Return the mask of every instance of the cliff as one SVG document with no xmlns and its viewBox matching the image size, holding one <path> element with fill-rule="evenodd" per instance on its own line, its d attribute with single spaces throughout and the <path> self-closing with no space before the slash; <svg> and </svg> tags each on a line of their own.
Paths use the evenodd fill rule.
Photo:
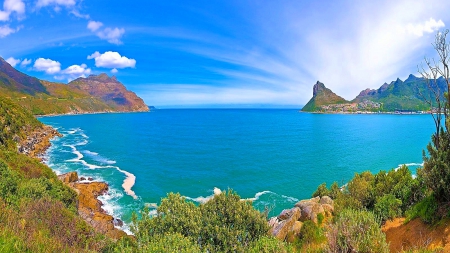
<svg viewBox="0 0 450 253">
<path fill-rule="evenodd" d="M 318 81 L 317 82 L 313 87 L 313 96 L 309 101 L 302 109 L 302 111 L 311 112 L 318 111 L 323 106 L 333 104 L 339 104 L 345 103 L 349 102 L 347 101 L 343 98 L 337 95 L 332 91 L 330 89 L 326 88 L 324 84 Z"/>
</svg>

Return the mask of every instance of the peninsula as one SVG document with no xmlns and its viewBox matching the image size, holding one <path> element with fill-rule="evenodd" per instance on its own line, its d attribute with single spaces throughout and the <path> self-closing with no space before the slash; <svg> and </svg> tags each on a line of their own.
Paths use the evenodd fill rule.
<svg viewBox="0 0 450 253">
<path fill-rule="evenodd" d="M 305 106 L 300 110 L 306 112 L 333 113 L 371 113 L 378 112 L 382 113 L 405 112 L 419 112 L 430 111 L 432 108 L 425 102 L 424 97 L 430 97 L 430 92 L 427 87 L 427 81 L 423 78 L 417 77 L 411 74 L 405 81 L 398 79 L 390 83 L 384 83 L 379 89 L 366 89 L 362 91 L 353 100 L 348 101 L 334 93 L 319 81 L 313 86 L 313 96 Z M 446 88 L 445 80 L 442 77 L 436 80 L 441 92 L 442 101 L 444 96 L 443 92 Z"/>
</svg>

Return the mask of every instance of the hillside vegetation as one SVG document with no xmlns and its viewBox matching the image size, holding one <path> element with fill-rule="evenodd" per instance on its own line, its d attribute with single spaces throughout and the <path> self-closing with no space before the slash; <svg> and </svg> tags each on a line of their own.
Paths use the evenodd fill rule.
<svg viewBox="0 0 450 253">
<path fill-rule="evenodd" d="M 132 92 L 127 90 L 124 85 L 117 81 L 115 77 L 109 78 L 105 73 L 98 76 L 92 75 L 86 78 L 79 78 L 68 84 L 56 83 L 38 79 L 27 75 L 17 70 L 8 64 L 4 59 L 0 58 L 0 94 L 14 101 L 18 104 L 29 110 L 33 115 L 64 114 L 70 113 L 72 114 L 98 112 L 116 112 L 139 111 L 147 111 L 149 110 L 142 99 Z"/>
</svg>

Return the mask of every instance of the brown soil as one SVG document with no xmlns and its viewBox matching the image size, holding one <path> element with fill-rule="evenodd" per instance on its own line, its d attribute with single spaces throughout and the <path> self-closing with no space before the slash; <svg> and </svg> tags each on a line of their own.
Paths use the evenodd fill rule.
<svg viewBox="0 0 450 253">
<path fill-rule="evenodd" d="M 405 224 L 404 225 L 405 218 L 398 218 L 391 221 L 387 221 L 385 225 L 381 228 L 386 235 L 387 242 L 390 243 L 390 252 L 400 252 L 406 250 L 422 249 L 439 250 L 443 250 L 440 252 L 450 252 L 450 222 L 446 221 L 436 226 L 431 226 L 423 222 L 419 219 L 415 219 Z"/>
</svg>

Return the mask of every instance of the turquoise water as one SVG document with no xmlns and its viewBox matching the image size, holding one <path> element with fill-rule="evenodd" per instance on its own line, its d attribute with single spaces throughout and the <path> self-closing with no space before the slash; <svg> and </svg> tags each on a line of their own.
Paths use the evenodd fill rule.
<svg viewBox="0 0 450 253">
<path fill-rule="evenodd" d="M 101 197 L 107 211 L 129 222 L 132 211 L 138 210 L 146 203 L 157 203 L 169 192 L 178 192 L 194 201 L 201 201 L 212 195 L 215 187 L 224 190 L 232 188 L 243 198 L 252 198 L 256 208 L 262 210 L 267 206 L 275 213 L 292 206 L 298 199 L 308 198 L 320 183 L 337 181 L 341 185 L 351 179 L 355 172 L 389 170 L 403 164 L 412 164 L 412 171 L 422 162 L 422 152 L 434 130 L 431 115 L 329 115 L 300 113 L 296 110 L 183 109 L 185 110 L 158 110 L 146 113 L 101 114 L 46 117 L 39 119 L 44 123 L 55 127 L 65 136 L 53 140 L 53 145 L 47 153 L 47 162 L 58 174 L 76 170 L 81 175 L 110 183 L 110 195 Z M 122 184 L 128 173 L 133 173 L 136 179 L 132 189 L 139 198 L 135 199 L 124 191 Z"/>
</svg>

